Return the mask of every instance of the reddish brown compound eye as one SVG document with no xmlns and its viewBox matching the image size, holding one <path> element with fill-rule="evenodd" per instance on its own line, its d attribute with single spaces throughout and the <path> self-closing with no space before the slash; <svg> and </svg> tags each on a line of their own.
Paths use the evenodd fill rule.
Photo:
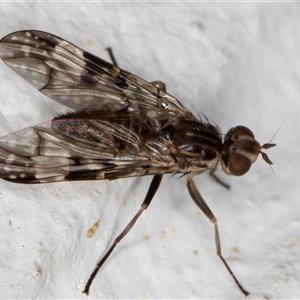
<svg viewBox="0 0 300 300">
<path fill-rule="evenodd" d="M 254 138 L 254 135 L 252 131 L 248 128 L 244 126 L 243 126 L 239 125 L 241 126 L 237 126 L 233 129 L 232 134 L 237 135 L 244 135 L 249 136 L 253 138 Z"/>
<path fill-rule="evenodd" d="M 245 156 L 241 154 L 234 152 L 232 154 L 231 152 L 228 162 L 228 168 L 230 172 L 231 175 L 237 176 L 241 176 L 248 172 L 252 164 L 250 160 Z"/>
</svg>

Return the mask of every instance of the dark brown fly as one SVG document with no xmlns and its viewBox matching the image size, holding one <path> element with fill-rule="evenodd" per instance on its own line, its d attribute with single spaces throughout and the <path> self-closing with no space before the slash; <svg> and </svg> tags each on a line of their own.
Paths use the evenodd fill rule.
<svg viewBox="0 0 300 300">
<path fill-rule="evenodd" d="M 58 37 L 48 33 L 30 30 L 12 33 L 0 40 L 0 56 L 7 65 L 29 82 L 43 94 L 68 107 L 71 112 L 59 116 L 48 122 L 21 130 L 0 138 L 0 177 L 5 180 L 20 183 L 45 183 L 61 181 L 115 179 L 128 177 L 150 175 L 154 176 L 141 207 L 100 261 L 91 275 L 83 292 L 87 295 L 92 282 L 98 271 L 115 247 L 130 230 L 144 210 L 148 207 L 160 184 L 163 174 L 180 173 L 186 178 L 188 190 L 193 200 L 214 225 L 217 253 L 240 289 L 245 295 L 249 294 L 241 285 L 222 256 L 217 220 L 200 194 L 192 178 L 209 169 L 216 180 L 221 181 L 213 174 L 220 162 L 224 172 L 229 175 L 241 176 L 247 172 L 260 154 L 268 164 L 273 164 L 263 151 L 276 145 L 269 143 L 260 146 L 250 130 L 243 126 L 237 126 L 229 130 L 224 139 L 218 127 L 208 121 L 195 118 L 178 100 L 166 92 L 165 84 L 159 81 L 150 83 L 95 56 Z"/>
</svg>

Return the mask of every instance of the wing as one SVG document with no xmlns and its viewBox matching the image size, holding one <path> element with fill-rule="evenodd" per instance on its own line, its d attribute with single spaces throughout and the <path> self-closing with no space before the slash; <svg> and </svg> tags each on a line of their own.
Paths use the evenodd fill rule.
<svg viewBox="0 0 300 300">
<path fill-rule="evenodd" d="M 176 98 L 161 90 L 156 86 L 120 68 L 97 57 L 54 35 L 39 31 L 30 30 L 14 32 L 4 37 L 0 42 L 0 56 L 6 64 L 45 95 L 62 104 L 75 110 L 92 109 L 110 112 L 124 110 L 153 109 L 158 109 L 179 117 L 190 114 Z"/>
<path fill-rule="evenodd" d="M 20 31 L 8 35 L 0 41 L 0 56 L 5 63 L 45 95 L 75 111 L 58 117 L 49 122 L 19 131 L 0 138 L 0 177 L 6 180 L 28 183 L 51 182 L 69 180 L 115 179 L 125 177 L 178 172 L 178 166 L 163 141 L 160 130 L 182 118 L 189 119 L 195 118 L 175 98 L 156 86 L 95 56 L 56 36 L 38 31 Z"/>
<path fill-rule="evenodd" d="M 0 177 L 5 180 L 23 183 L 43 183 L 70 180 L 94 180 L 107 179 L 111 180 L 126 177 L 170 173 L 178 170 L 178 166 L 171 156 L 169 150 L 164 144 L 155 124 L 149 124 L 141 112 L 99 112 L 93 111 L 89 113 L 77 112 L 58 117 L 47 123 L 24 129 L 0 138 Z"/>
</svg>

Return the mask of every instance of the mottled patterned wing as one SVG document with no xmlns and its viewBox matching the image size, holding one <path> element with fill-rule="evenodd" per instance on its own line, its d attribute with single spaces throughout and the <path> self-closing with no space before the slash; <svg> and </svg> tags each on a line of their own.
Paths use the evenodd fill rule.
<svg viewBox="0 0 300 300">
<path fill-rule="evenodd" d="M 0 138 L 0 177 L 6 180 L 30 183 L 51 182 L 69 180 L 115 179 L 125 177 L 167 173 L 178 171 L 168 149 L 164 144 L 160 135 L 162 128 L 185 117 L 193 118 L 191 114 L 175 99 L 157 86 L 123 70 L 83 50 L 68 42 L 50 34 L 38 31 L 20 31 L 8 35 L 0 41 L 0 56 L 4 62 L 44 94 L 75 111 L 59 116 L 52 121 L 25 129 Z"/>
<path fill-rule="evenodd" d="M 70 114 L 53 120 L 49 122 L 21 130 L 0 138 L 0 178 L 10 181 L 22 183 L 43 183 L 76 180 L 97 180 L 106 179 L 111 180 L 128 177 L 169 173 L 176 171 L 177 166 L 172 167 L 173 160 L 167 148 L 157 138 L 151 127 L 143 123 L 137 124 L 140 116 L 125 112 L 117 112 L 84 118 Z"/>
<path fill-rule="evenodd" d="M 4 37 L 0 42 L 0 56 L 6 64 L 45 95 L 66 106 L 75 110 L 92 109 L 104 111 L 112 111 L 146 109 L 152 109 L 161 110 L 180 117 L 188 113 L 177 99 L 161 90 L 156 86 L 114 65 L 103 60 L 54 35 L 39 31 L 30 30 L 14 32 Z"/>
</svg>

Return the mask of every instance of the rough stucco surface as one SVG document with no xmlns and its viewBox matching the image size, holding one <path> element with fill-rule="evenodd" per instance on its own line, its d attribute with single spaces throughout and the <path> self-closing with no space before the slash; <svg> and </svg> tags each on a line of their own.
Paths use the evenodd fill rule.
<svg viewBox="0 0 300 300">
<path fill-rule="evenodd" d="M 299 204 L 300 184 L 299 178 L 300 78 L 300 6 L 295 3 L 89 3 L 0 3 L 0 37 L 20 29 L 38 29 L 54 33 L 99 56 L 108 59 L 105 47 L 112 46 L 119 63 L 123 68 L 148 80 L 163 80 L 171 93 L 196 114 L 203 113 L 219 125 L 224 133 L 232 126 L 243 124 L 251 128 L 261 143 L 268 142 L 282 124 L 273 141 L 279 145 L 268 151 L 275 175 L 260 157 L 247 175 L 239 178 L 220 176 L 232 186 L 229 192 L 205 175 L 197 177 L 196 182 L 204 197 L 218 219 L 224 255 L 244 287 L 252 293 L 248 299 L 300 298 L 300 208 Z M 1 298 L 86 298 L 81 292 L 88 277 L 98 260 L 139 207 L 149 185 L 150 177 L 106 182 L 63 183 L 44 185 L 18 185 L 1 181 L 0 198 L 0 290 Z M 196 207 L 189 196 L 183 179 L 166 176 L 153 202 L 134 228 L 112 255 L 96 278 L 90 292 L 90 298 L 191 298 L 234 299 L 243 297 L 215 253 L 213 226 Z M 44 97 L 0 62 L 0 135 L 49 120 L 64 109 L 53 101 Z M 86 238 L 86 232 L 100 218 L 100 225 L 92 239 Z"/>
</svg>

